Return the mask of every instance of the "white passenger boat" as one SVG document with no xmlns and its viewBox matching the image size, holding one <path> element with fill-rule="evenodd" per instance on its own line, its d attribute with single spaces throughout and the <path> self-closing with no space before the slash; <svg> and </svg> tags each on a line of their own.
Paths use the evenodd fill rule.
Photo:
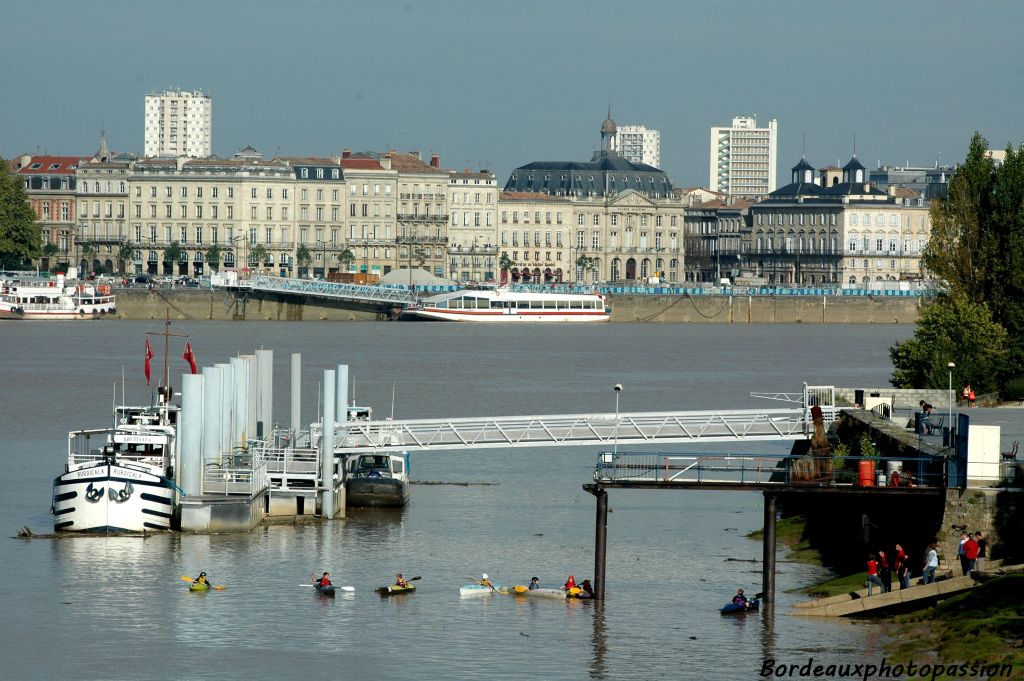
<svg viewBox="0 0 1024 681">
<path fill-rule="evenodd" d="M 109 287 L 97 287 L 89 283 L 66 281 L 64 275 L 57 275 L 55 279 L 7 280 L 0 283 L 0 319 L 53 320 L 91 319 L 113 316 L 116 312 L 114 296 L 109 294 Z"/>
<path fill-rule="evenodd" d="M 428 320 L 486 322 L 602 322 L 610 320 L 610 310 L 603 295 L 597 294 L 580 294 L 516 291 L 505 288 L 465 289 L 426 298 L 403 312 L 403 316 Z"/>
<path fill-rule="evenodd" d="M 178 408 L 167 403 L 161 390 L 161 404 L 150 407 L 116 407 L 114 417 L 116 423 L 107 428 L 69 432 L 66 471 L 54 480 L 52 510 L 55 531 L 102 532 L 166 530 L 171 528 L 173 513 L 173 474 Z"/>
</svg>

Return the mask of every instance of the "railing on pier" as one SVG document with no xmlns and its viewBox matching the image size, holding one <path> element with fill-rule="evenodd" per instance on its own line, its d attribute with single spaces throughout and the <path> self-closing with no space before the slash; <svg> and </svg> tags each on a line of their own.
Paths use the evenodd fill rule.
<svg viewBox="0 0 1024 681">
<path fill-rule="evenodd" d="M 938 457 L 860 459 L 835 467 L 839 462 L 829 457 L 815 457 L 807 455 L 774 456 L 712 455 L 689 455 L 658 453 L 634 453 L 603 452 L 599 456 L 594 475 L 595 482 L 614 483 L 618 482 L 672 484 L 683 486 L 717 485 L 797 487 L 801 486 L 890 487 L 932 489 L 945 488 L 947 481 L 946 460 Z M 860 461 L 870 461 L 869 475 L 859 469 Z"/>
<path fill-rule="evenodd" d="M 245 452 L 240 452 L 224 457 L 217 461 L 209 461 L 204 464 L 201 484 L 202 494 L 240 495 L 254 496 L 268 488 L 267 462 L 253 452 L 257 450 L 253 448 Z"/>
<path fill-rule="evenodd" d="M 319 452 L 315 449 L 279 447 L 259 447 L 254 449 L 254 454 L 266 462 L 266 467 L 270 488 L 276 490 L 302 489 L 308 490 L 316 488 L 319 475 Z"/>
<path fill-rule="evenodd" d="M 256 275 L 248 280 L 249 287 L 253 290 L 302 295 L 329 299 L 384 304 L 395 306 L 409 305 L 415 302 L 415 293 L 405 288 L 338 283 L 319 280 L 277 277 L 266 275 Z"/>
</svg>

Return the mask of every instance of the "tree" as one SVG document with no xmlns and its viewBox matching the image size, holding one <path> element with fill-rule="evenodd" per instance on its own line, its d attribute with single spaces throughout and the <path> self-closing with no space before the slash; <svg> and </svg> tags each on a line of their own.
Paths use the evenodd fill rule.
<svg viewBox="0 0 1024 681">
<path fill-rule="evenodd" d="M 992 392 L 998 389 L 1008 351 L 1006 330 L 993 319 L 986 303 L 976 303 L 959 293 L 951 293 L 932 302 L 923 308 L 913 338 L 890 347 L 890 355 L 894 368 L 892 383 L 896 388 L 947 388 L 949 381 L 948 361 L 954 362 L 953 378 L 955 386 L 969 382 L 978 393 Z"/>
<path fill-rule="evenodd" d="M 1007 364 L 1001 372 L 1003 378 L 1024 375 L 1024 150 L 1007 147 L 1005 161 L 997 167 L 987 154 L 988 142 L 976 132 L 971 140 L 967 156 L 950 180 L 947 198 L 934 200 L 931 207 L 932 229 L 930 240 L 922 256 L 925 267 L 940 281 L 943 288 L 938 300 L 947 304 L 957 295 L 975 304 L 985 303 L 993 321 L 1007 330 Z"/>
<path fill-rule="evenodd" d="M 21 268 L 26 266 L 27 261 L 40 256 L 42 247 L 42 237 L 40 228 L 35 222 L 36 216 L 29 204 L 27 193 L 18 178 L 10 171 L 7 161 L 0 157 L 0 266 L 7 268 Z"/>
<path fill-rule="evenodd" d="M 206 250 L 204 256 L 206 262 L 211 270 L 215 271 L 219 271 L 222 253 L 220 247 L 215 244 Z"/>
<path fill-rule="evenodd" d="M 163 261 L 165 266 L 165 270 L 170 269 L 172 275 L 174 264 L 179 262 L 181 258 L 182 249 L 178 241 L 173 241 L 172 243 L 163 249 Z"/>
<path fill-rule="evenodd" d="M 416 246 L 413 252 L 413 257 L 417 262 L 420 268 L 422 268 L 426 261 L 426 253 L 425 249 L 421 246 Z"/>
<path fill-rule="evenodd" d="M 118 264 L 120 273 L 124 275 L 129 262 L 134 262 L 135 256 L 138 250 L 131 241 L 120 242 L 118 249 Z"/>
<path fill-rule="evenodd" d="M 300 269 L 308 269 L 312 262 L 312 258 L 309 248 L 304 244 L 300 244 L 296 251 L 296 258 L 297 264 Z"/>
<path fill-rule="evenodd" d="M 576 264 L 578 268 L 584 272 L 591 272 L 592 276 L 592 279 L 596 278 L 597 267 L 597 259 L 586 255 L 580 255 L 577 259 Z"/>
<path fill-rule="evenodd" d="M 52 260 L 57 254 L 59 250 L 57 246 L 51 242 L 46 242 L 42 248 L 42 256 L 48 260 L 48 268 L 53 269 L 55 264 Z"/>
<path fill-rule="evenodd" d="M 250 261 L 255 263 L 258 271 L 263 269 L 268 253 L 266 247 L 262 244 L 257 244 L 250 250 Z"/>
<path fill-rule="evenodd" d="M 514 263 L 512 259 L 508 256 L 507 252 L 503 252 L 500 257 L 498 262 L 500 270 L 509 270 L 513 267 Z"/>
<path fill-rule="evenodd" d="M 86 241 L 80 243 L 80 252 L 82 260 L 85 261 L 86 265 L 85 269 L 88 270 L 91 266 L 91 261 L 98 252 L 98 249 L 94 243 Z M 80 273 L 81 277 L 84 273 Z"/>
<path fill-rule="evenodd" d="M 337 259 L 343 270 L 348 271 L 352 263 L 355 261 L 356 257 L 354 253 L 350 248 L 346 247 L 342 252 L 337 255 Z"/>
</svg>

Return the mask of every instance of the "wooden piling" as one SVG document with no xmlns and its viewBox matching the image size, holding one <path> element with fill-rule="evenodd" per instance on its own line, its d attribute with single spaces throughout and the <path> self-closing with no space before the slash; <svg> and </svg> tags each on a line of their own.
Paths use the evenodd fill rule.
<svg viewBox="0 0 1024 681">
<path fill-rule="evenodd" d="M 770 492 L 764 492 L 763 556 L 762 597 L 764 603 L 769 606 L 774 605 L 775 595 L 776 555 L 776 532 L 777 494 Z"/>
</svg>

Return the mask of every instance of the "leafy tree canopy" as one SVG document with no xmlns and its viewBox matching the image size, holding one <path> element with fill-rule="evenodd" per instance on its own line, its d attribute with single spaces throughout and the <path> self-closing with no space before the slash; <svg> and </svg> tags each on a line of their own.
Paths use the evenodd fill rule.
<svg viewBox="0 0 1024 681">
<path fill-rule="evenodd" d="M 42 242 L 41 230 L 35 222 L 35 215 L 28 203 L 27 193 L 18 179 L 10 170 L 6 160 L 0 157 L 0 265 L 12 268 L 22 268 L 27 261 L 37 257 L 41 254 Z"/>
<path fill-rule="evenodd" d="M 950 179 L 947 197 L 931 202 L 931 238 L 922 258 L 925 266 L 942 285 L 942 291 L 923 312 L 913 339 L 890 348 L 894 365 L 893 384 L 902 387 L 944 387 L 948 381 L 946 363 L 953 360 L 958 366 L 953 375 L 981 390 L 995 390 L 1014 377 L 1024 376 L 1024 148 L 1007 147 L 1004 163 L 996 165 L 987 153 L 988 141 L 975 132 L 966 158 Z M 1000 337 L 998 349 L 992 344 Z"/>
<path fill-rule="evenodd" d="M 163 263 L 177 263 L 181 260 L 182 249 L 178 241 L 173 241 L 172 243 L 163 249 Z"/>
</svg>

